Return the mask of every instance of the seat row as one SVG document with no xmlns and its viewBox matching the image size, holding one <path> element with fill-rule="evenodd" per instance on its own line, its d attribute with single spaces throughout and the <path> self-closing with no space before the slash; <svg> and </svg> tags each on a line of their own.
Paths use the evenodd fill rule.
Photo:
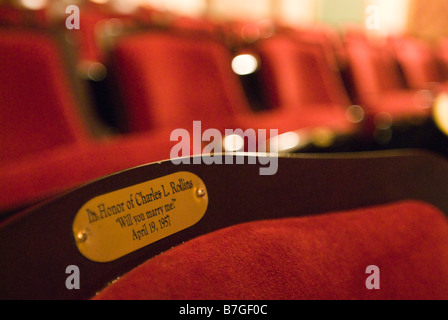
<svg viewBox="0 0 448 320">
<path fill-rule="evenodd" d="M 0 85 L 2 126 L 0 136 L 2 148 L 0 163 L 1 189 L 0 210 L 11 210 L 34 202 L 98 177 L 145 163 L 167 159 L 172 156 L 170 136 L 173 130 L 181 128 L 191 132 L 193 121 L 201 121 L 202 129 L 277 129 L 280 138 L 294 136 L 293 142 L 272 152 L 290 151 L 305 144 L 333 141 L 337 137 L 344 137 L 366 132 L 369 123 L 404 121 L 409 118 L 429 119 L 433 95 L 424 87 L 409 88 L 400 82 L 398 68 L 387 51 L 375 46 L 362 34 L 347 35 L 341 43 L 338 36 L 327 30 L 281 30 L 255 40 L 229 42 L 229 38 L 216 37 L 216 31 L 186 32 L 185 26 L 174 30 L 163 28 L 143 28 L 124 33 L 114 40 L 104 62 L 107 66 L 113 83 L 106 95 L 119 98 L 122 104 L 118 119 L 126 134 L 97 138 L 92 134 L 98 121 L 89 127 L 96 115 L 80 101 L 80 93 L 74 89 L 76 77 L 53 34 L 48 31 L 32 31 L 18 27 L 0 29 Z M 260 94 L 267 97 L 268 107 L 261 111 L 255 111 L 247 98 L 240 80 L 231 68 L 233 55 L 244 51 L 252 53 L 261 65 L 256 75 L 263 84 Z M 342 77 L 343 70 L 348 70 L 354 87 L 347 88 L 347 80 Z"/>
</svg>

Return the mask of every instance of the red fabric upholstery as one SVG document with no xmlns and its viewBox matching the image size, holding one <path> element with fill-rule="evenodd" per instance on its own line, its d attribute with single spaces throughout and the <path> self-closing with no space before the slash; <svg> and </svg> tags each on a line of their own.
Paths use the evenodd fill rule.
<svg viewBox="0 0 448 320">
<path fill-rule="evenodd" d="M 111 138 L 106 141 L 98 141 L 93 139 L 84 124 L 74 97 L 59 50 L 51 38 L 37 32 L 1 30 L 0 35 L 0 122 L 0 144 L 2 148 L 0 155 L 0 210 L 16 209 L 80 184 L 114 172 L 150 162 L 168 159 L 170 154 L 170 131 L 150 132 L 145 135 L 122 138 Z"/>
<path fill-rule="evenodd" d="M 448 299 L 448 221 L 439 210 L 425 203 L 409 201 L 358 210 L 306 217 L 253 222 L 234 226 L 210 233 L 187 242 L 159 255 L 134 269 L 100 292 L 92 299 L 186 299 L 190 300 L 215 299 L 279 299 L 283 300 L 296 299 Z M 367 290 L 366 281 L 370 274 L 366 274 L 366 270 L 371 264 L 379 267 L 379 290 Z"/>
<path fill-rule="evenodd" d="M 346 93 L 341 79 L 336 68 L 336 59 L 327 42 L 319 38 L 315 39 L 313 34 L 303 38 L 301 34 L 291 34 L 287 35 L 279 35 L 260 42 L 257 47 L 257 52 L 261 60 L 261 78 L 263 82 L 263 88 L 271 106 L 275 108 L 284 109 L 296 114 L 304 122 L 310 121 L 309 126 L 328 126 L 332 128 L 343 128 L 347 131 L 353 128 L 347 117 L 346 110 L 351 103 Z"/>
<path fill-rule="evenodd" d="M 318 44 L 324 47 L 330 67 L 335 70 L 345 68 L 346 60 L 346 56 L 343 41 L 343 37 L 338 30 L 330 26 L 322 24 L 314 24 L 300 29 L 296 27 L 292 28 L 291 27 L 281 28 L 278 32 L 300 41 L 310 43 Z"/>
<path fill-rule="evenodd" d="M 228 73 L 229 69 L 224 67 L 227 61 L 230 69 L 229 57 L 218 43 L 206 38 L 195 39 L 161 33 L 144 33 L 124 38 L 118 42 L 115 52 L 115 57 L 119 82 L 122 89 L 131 131 L 144 131 L 154 128 L 181 128 L 187 125 L 191 126 L 192 120 L 201 120 L 204 127 L 225 128 L 231 120 L 232 114 L 246 110 L 246 103 L 238 86 Z"/>
<path fill-rule="evenodd" d="M 85 134 L 86 130 L 75 110 L 77 110 L 67 77 L 59 77 L 64 68 L 55 43 L 50 39 L 39 34 L 27 33 L 20 31 L 2 31 L 0 39 L 0 84 L 1 107 L 0 118 L 0 144 L 2 148 L 0 155 L 0 163 L 21 157 L 64 145 L 81 143 L 86 140 Z"/>
<path fill-rule="evenodd" d="M 435 51 L 430 44 L 424 40 L 409 36 L 397 36 L 395 37 L 391 37 L 389 40 L 394 49 L 394 53 L 404 73 L 407 84 L 413 89 L 434 89 L 436 94 L 441 88 L 436 84 L 440 84 L 444 82 L 442 70 L 441 69 Z"/>
<path fill-rule="evenodd" d="M 105 141 L 83 145 L 69 145 L 53 149 L 34 155 L 17 159 L 0 166 L 0 210 L 8 210 L 22 207 L 43 199 L 54 196 L 85 183 L 103 176 L 144 164 L 169 159 L 172 145 L 169 144 L 170 132 L 161 132 L 110 139 L 110 141 Z"/>
<path fill-rule="evenodd" d="M 367 95 L 363 97 L 364 105 L 369 106 L 368 111 L 373 114 L 377 114 L 383 112 L 390 114 L 393 119 L 400 120 L 416 116 L 422 117 L 426 117 L 429 115 L 433 97 L 429 92 L 417 90 L 416 91 L 402 90 L 390 90 L 380 95 L 374 94 Z"/>
<path fill-rule="evenodd" d="M 158 128 L 190 128 L 193 120 L 201 120 L 203 128 L 215 128 L 219 130 L 258 128 L 263 124 L 263 129 L 278 129 L 279 133 L 308 127 L 310 122 L 295 111 L 277 112 L 266 111 L 259 113 L 252 112 L 238 79 L 231 69 L 231 55 L 223 44 L 208 37 L 194 38 L 154 32 L 141 34 L 123 38 L 117 44 L 114 55 L 119 83 L 122 90 L 131 131 L 142 131 Z"/>
<path fill-rule="evenodd" d="M 346 51 L 354 84 L 356 97 L 356 103 L 360 104 L 365 108 L 368 113 L 373 114 L 384 112 L 390 113 L 394 119 L 400 120 L 410 116 L 415 116 L 426 117 L 430 115 L 430 109 L 432 101 L 426 95 L 415 93 L 419 90 L 406 90 L 402 79 L 399 72 L 398 63 L 394 60 L 391 47 L 386 45 L 378 40 L 372 40 L 355 35 L 347 37 L 346 42 Z"/>
</svg>

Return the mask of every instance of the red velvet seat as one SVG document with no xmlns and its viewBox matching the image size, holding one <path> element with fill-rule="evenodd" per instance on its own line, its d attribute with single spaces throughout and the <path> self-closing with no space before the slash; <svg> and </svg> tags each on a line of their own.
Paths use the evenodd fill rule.
<svg viewBox="0 0 448 320">
<path fill-rule="evenodd" d="M 130 131 L 141 132 L 157 128 L 191 128 L 193 120 L 201 120 L 203 128 L 215 128 L 222 131 L 226 129 L 277 129 L 281 133 L 325 124 L 308 117 L 300 118 L 293 109 L 284 110 L 253 112 L 244 94 L 241 84 L 231 68 L 231 56 L 227 48 L 220 42 L 210 37 L 189 37 L 159 32 L 149 32 L 125 37 L 117 42 L 114 52 L 116 75 L 122 94 Z"/>
<path fill-rule="evenodd" d="M 50 36 L 35 32 L 20 30 L 1 30 L 0 35 L 0 113 L 0 144 L 2 148 L 0 155 L 0 188 L 2 192 L 0 199 L 0 210 L 8 210 L 28 205 L 31 203 L 98 177 L 145 163 L 169 158 L 169 133 L 150 133 L 146 136 L 123 137 L 101 141 L 95 139 L 82 119 L 83 116 L 92 117 L 78 105 L 59 48 Z"/>
<path fill-rule="evenodd" d="M 330 64 L 330 67 L 336 70 L 340 68 L 344 68 L 346 63 L 346 58 L 345 49 L 343 43 L 343 38 L 337 29 L 327 25 L 314 24 L 316 25 L 310 25 L 303 28 L 281 28 L 279 32 L 287 35 L 292 38 L 298 39 L 302 41 L 317 43 L 323 46 L 326 51 L 327 58 Z"/>
<path fill-rule="evenodd" d="M 355 93 L 355 103 L 362 105 L 367 112 L 373 116 L 379 113 L 388 113 L 395 121 L 405 121 L 409 118 L 425 118 L 429 117 L 432 104 L 432 97 L 417 90 L 410 90 L 406 88 L 400 75 L 397 63 L 393 57 L 391 47 L 379 39 L 372 39 L 358 35 L 348 35 L 345 40 L 345 46 Z"/>
<path fill-rule="evenodd" d="M 432 48 L 431 44 L 422 39 L 409 36 L 396 36 L 394 37 L 390 37 L 389 41 L 394 51 L 394 54 L 402 69 L 408 86 L 413 89 L 423 89 L 430 90 L 436 94 L 447 89 L 448 89 L 448 82 L 445 82 L 444 76 L 434 48 Z"/>
<path fill-rule="evenodd" d="M 261 57 L 261 77 L 263 84 L 263 88 L 272 108 L 287 110 L 295 115 L 302 121 L 310 121 L 310 126 L 322 126 L 340 132 L 349 132 L 355 128 L 349 117 L 347 110 L 351 103 L 338 72 L 336 58 L 327 42 L 317 35 L 309 35 L 304 37 L 300 34 L 279 35 L 260 42 L 256 47 L 257 54 Z"/>
<path fill-rule="evenodd" d="M 448 202 L 444 192 L 448 179 L 448 166 L 445 158 L 424 152 L 394 151 L 340 155 L 293 155 L 278 158 L 279 171 L 273 177 L 260 176 L 258 167 L 247 163 L 239 165 L 205 165 L 185 164 L 178 166 L 168 161 L 141 166 L 94 181 L 0 221 L 0 270 L 4 276 L 0 278 L 0 297 L 6 299 L 250 299 L 448 299 Z M 138 215 L 157 206 L 174 202 L 172 193 L 158 202 L 132 208 L 133 190 L 154 188 L 173 179 L 173 175 L 197 175 L 192 189 L 186 190 L 177 198 L 175 211 L 169 211 L 170 224 L 176 227 L 199 208 L 186 200 L 200 201 L 202 218 L 185 229 L 168 229 L 169 233 L 147 234 L 146 242 L 134 243 L 134 233 L 141 228 L 160 223 L 160 216 L 149 216 L 140 224 L 135 223 L 126 228 L 118 224 L 117 218 Z M 127 200 L 127 210 L 109 219 L 87 220 L 98 205 L 98 209 Z M 80 273 L 67 275 L 66 266 L 78 267 Z M 70 289 L 78 281 L 79 289 Z M 256 155 L 245 155 L 246 161 Z M 371 265 L 378 269 L 371 274 Z M 202 198 L 197 191 L 203 189 Z"/>
<path fill-rule="evenodd" d="M 122 93 L 129 130 L 133 132 L 142 132 L 156 128 L 181 128 L 186 126 L 191 127 L 192 120 L 201 120 L 203 127 L 225 128 L 232 118 L 234 112 L 233 108 L 245 107 L 245 102 L 239 94 L 234 91 L 239 89 L 228 75 L 227 70 L 222 67 L 220 59 L 225 62 L 228 58 L 218 44 L 208 38 L 193 38 L 178 36 L 161 33 L 145 33 L 124 37 L 117 42 L 113 53 L 116 77 L 119 89 Z"/>
<path fill-rule="evenodd" d="M 198 237 L 161 254 L 149 260 L 123 276 L 92 298 L 100 300 L 116 299 L 185 300 L 269 300 L 326 299 L 337 300 L 358 299 L 365 300 L 428 299 L 443 300 L 448 299 L 448 220 L 438 209 L 426 203 L 409 201 L 345 212 L 340 212 L 317 216 L 260 221 L 237 225 Z M 366 284 L 371 284 L 369 265 L 378 267 L 377 289 L 368 288 Z"/>
</svg>

